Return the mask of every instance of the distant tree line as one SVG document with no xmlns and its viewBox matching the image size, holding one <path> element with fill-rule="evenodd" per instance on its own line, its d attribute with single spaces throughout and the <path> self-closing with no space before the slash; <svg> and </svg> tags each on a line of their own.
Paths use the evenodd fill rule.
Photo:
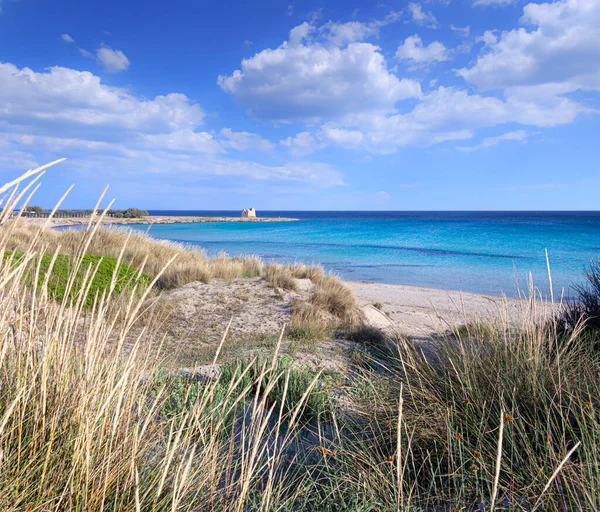
<svg viewBox="0 0 600 512">
<path fill-rule="evenodd" d="M 126 209 L 111 209 L 106 212 L 107 216 L 118 218 L 140 218 L 148 215 L 148 211 L 137 208 L 128 208 Z M 65 217 L 74 216 L 72 217 L 89 216 L 93 213 L 93 210 L 87 209 L 80 210 L 60 209 L 56 211 L 57 216 Z M 34 205 L 25 207 L 24 211 L 30 213 L 42 215 L 51 213 L 50 211 L 38 206 Z M 104 210 L 98 210 L 99 215 L 100 214 L 104 213 Z"/>
</svg>

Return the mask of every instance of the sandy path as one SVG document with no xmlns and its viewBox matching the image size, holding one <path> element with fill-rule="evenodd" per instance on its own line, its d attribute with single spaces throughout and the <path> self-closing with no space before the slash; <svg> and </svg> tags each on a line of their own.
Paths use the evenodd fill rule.
<svg viewBox="0 0 600 512">
<path fill-rule="evenodd" d="M 490 296 L 438 289 L 403 285 L 394 285 L 366 282 L 346 281 L 354 290 L 361 306 L 369 307 L 378 302 L 382 304 L 382 310 L 392 322 L 398 332 L 416 337 L 423 337 L 435 332 L 444 331 L 453 325 L 467 323 L 476 319 L 495 318 L 509 318 L 513 322 L 519 322 L 523 317 L 524 312 L 528 310 L 529 302 L 497 296 Z M 541 305 L 538 314 L 546 315 L 548 311 L 545 305 Z"/>
</svg>

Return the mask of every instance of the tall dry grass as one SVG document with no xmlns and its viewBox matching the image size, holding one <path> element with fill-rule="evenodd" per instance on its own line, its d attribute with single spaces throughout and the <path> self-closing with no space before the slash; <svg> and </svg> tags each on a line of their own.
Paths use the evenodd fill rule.
<svg viewBox="0 0 600 512">
<path fill-rule="evenodd" d="M 150 343 L 159 346 L 151 316 L 145 318 L 130 351 L 123 348 L 139 318 L 149 288 L 129 290 L 115 302 L 109 292 L 97 297 L 91 309 L 85 310 L 85 287 L 93 280 L 94 268 L 86 269 L 85 279 L 68 281 L 77 300 L 60 304 L 50 300 L 43 283 L 33 290 L 27 272 L 50 248 L 43 232 L 32 235 L 19 260 L 3 260 L 0 269 L 0 509 L 9 511 L 182 510 L 347 510 L 530 510 L 544 511 L 599 510 L 600 504 L 600 365 L 598 353 L 577 328 L 567 334 L 538 310 L 546 306 L 533 298 L 524 302 L 520 325 L 507 321 L 508 314 L 493 322 L 481 321 L 424 346 L 404 339 L 383 341 L 379 351 L 358 358 L 354 370 L 324 387 L 319 370 L 310 377 L 279 363 L 276 348 L 270 360 L 233 365 L 220 378 L 215 370 L 202 379 L 163 376 L 159 351 L 142 350 Z M 0 218 L 0 249 L 7 250 L 16 225 L 8 219 L 15 205 L 33 190 L 30 184 L 21 192 L 9 191 Z M 100 231 L 91 224 L 76 247 L 73 273 Z M 329 311 L 341 312 L 344 306 L 322 289 L 317 302 Z M 317 412 L 322 406 L 331 407 L 322 418 Z M 155 283 L 167 271 L 154 272 Z M 138 271 L 147 271 L 143 258 Z M 125 244 L 117 257 L 124 258 Z"/>
<path fill-rule="evenodd" d="M 224 254 L 210 259 L 204 250 L 194 246 L 154 239 L 142 233 L 130 232 L 124 229 L 119 229 L 100 227 L 96 232 L 87 249 L 88 253 L 116 257 L 123 251 L 123 260 L 136 267 L 143 263 L 147 273 L 152 276 L 160 275 L 156 285 L 160 290 L 176 288 L 195 281 L 208 283 L 212 278 L 229 280 L 243 278 L 262 277 L 265 272 L 265 266 L 261 260 L 255 257 L 231 257 Z M 52 252 L 59 248 L 62 253 L 75 254 L 86 236 L 86 230 L 63 230 L 41 229 L 23 220 L 14 227 L 8 245 L 10 249 L 21 250 L 28 247 L 32 239 L 37 238 Z M 161 273 L 167 262 L 174 257 L 175 261 Z"/>
<path fill-rule="evenodd" d="M 185 398 L 195 393 L 193 403 L 179 409 L 165 408 L 173 401 L 172 388 L 161 379 L 160 358 L 141 348 L 155 341 L 152 321 L 146 321 L 130 350 L 124 348 L 150 287 L 139 293 L 134 287 L 125 301 L 112 302 L 111 291 L 96 298 L 90 311 L 85 308 L 86 291 L 96 272 L 91 267 L 77 284 L 71 279 L 66 287 L 80 286 L 77 300 L 60 304 L 49 299 L 44 286 L 26 276 L 40 254 L 64 250 L 61 244 L 50 246 L 48 234 L 41 229 L 30 236 L 19 260 L 3 259 L 0 268 L 0 510 L 12 511 L 81 510 L 221 510 L 270 509 L 284 496 L 295 496 L 298 491 L 287 474 L 286 455 L 297 436 L 299 425 L 318 375 L 305 385 L 292 403 L 286 402 L 292 370 L 279 370 L 276 357 L 257 366 L 253 361 L 238 370 L 226 385 L 221 378 L 202 382 L 188 381 L 183 391 Z M 0 250 L 7 250 L 15 235 L 15 223 L 8 220 L 21 196 L 13 191 L 6 200 L 0 220 Z M 72 273 L 76 273 L 84 254 L 97 246 L 96 236 L 103 236 L 97 225 L 78 234 Z M 129 248 L 124 235 L 118 257 L 121 262 Z M 270 390 L 278 386 L 278 406 L 270 403 Z M 156 269 L 153 284 L 157 284 L 172 261 L 163 269 Z M 147 258 L 143 258 L 138 269 L 146 270 Z"/>
<path fill-rule="evenodd" d="M 158 276 L 154 287 L 159 291 L 173 289 L 195 281 L 208 283 L 213 279 L 231 280 L 263 277 L 273 288 L 298 292 L 298 279 L 309 279 L 314 285 L 308 301 L 304 301 L 302 306 L 294 307 L 292 313 L 291 328 L 315 338 L 327 337 L 337 328 L 345 327 L 351 323 L 359 323 L 358 306 L 353 291 L 334 275 L 326 274 L 320 266 L 297 263 L 285 265 L 277 263 L 266 264 L 255 256 L 232 257 L 224 253 L 212 258 L 208 257 L 206 251 L 196 246 L 155 239 L 143 233 L 99 226 L 91 240 L 86 239 L 86 231 L 72 229 L 64 230 L 42 229 L 38 225 L 22 220 L 12 222 L 11 233 L 6 245 L 8 250 L 23 251 L 36 239 L 49 252 L 58 251 L 65 254 L 76 254 L 86 240 L 88 254 L 116 257 L 122 254 L 122 260 L 136 267 L 143 264 L 145 273 L 153 277 Z M 166 269 L 165 264 L 175 258 Z"/>
<path fill-rule="evenodd" d="M 384 509 L 419 510 L 533 510 L 546 511 L 599 510 L 600 503 L 600 354 L 578 329 L 566 335 L 553 318 L 553 311 L 540 311 L 548 306 L 534 297 L 521 303 L 521 317 L 518 325 L 508 320 L 508 312 L 493 321 L 484 319 L 425 345 L 399 339 L 380 348 L 376 357 L 369 355 L 363 370 L 351 386 L 358 414 L 350 418 L 347 435 L 340 439 L 337 452 L 338 466 L 325 468 L 320 478 L 336 483 L 328 485 L 333 494 L 316 498 L 332 503 L 346 503 L 349 509 L 377 503 Z"/>
</svg>

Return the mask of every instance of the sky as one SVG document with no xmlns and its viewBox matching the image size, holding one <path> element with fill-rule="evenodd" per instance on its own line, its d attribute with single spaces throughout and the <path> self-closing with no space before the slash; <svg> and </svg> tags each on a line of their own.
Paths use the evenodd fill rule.
<svg viewBox="0 0 600 512">
<path fill-rule="evenodd" d="M 33 202 L 50 208 L 73 182 L 75 186 L 63 205 L 70 208 L 92 208 L 106 184 L 117 208 L 235 210 L 251 206 L 264 210 L 597 210 L 600 184 L 600 0 L 570 0 L 531 2 L 517 0 L 327 1 L 160 1 L 0 0 L 0 182 L 5 182 L 31 168 L 64 156 L 68 160 L 48 170 Z"/>
</svg>

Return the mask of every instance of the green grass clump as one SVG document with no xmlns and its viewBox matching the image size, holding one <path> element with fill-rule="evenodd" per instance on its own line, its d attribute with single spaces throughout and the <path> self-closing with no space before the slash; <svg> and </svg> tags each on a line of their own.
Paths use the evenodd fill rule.
<svg viewBox="0 0 600 512">
<path fill-rule="evenodd" d="M 73 256 L 61 254 L 57 255 L 53 265 L 53 254 L 44 254 L 41 258 L 40 269 L 36 285 L 37 290 L 41 288 L 48 278 L 47 290 L 49 297 L 58 302 L 62 303 L 68 293 L 70 302 L 74 301 L 84 286 L 88 288 L 85 300 L 86 306 L 91 308 L 96 297 L 109 292 L 113 276 L 116 272 L 116 283 L 112 294 L 117 295 L 125 288 L 131 288 L 136 282 L 144 287 L 150 284 L 151 280 L 149 276 L 143 273 L 139 273 L 135 268 L 125 263 L 121 263 L 117 269 L 117 258 L 88 254 L 81 259 L 81 265 L 67 294 L 67 289 L 69 277 L 73 270 L 74 260 Z M 24 253 L 5 251 L 4 256 L 4 262 L 11 261 L 16 265 L 22 258 Z M 33 260 L 25 277 L 31 286 L 36 272 L 37 261 Z M 86 280 L 86 274 L 89 270 L 94 274 L 90 282 Z"/>
<path fill-rule="evenodd" d="M 281 407 L 284 414 L 293 410 L 301 400 L 305 393 L 309 393 L 301 416 L 307 419 L 313 419 L 328 413 L 331 408 L 329 389 L 322 376 L 317 377 L 317 371 L 313 368 L 308 366 L 304 367 L 293 366 L 293 358 L 281 356 L 272 369 L 264 362 L 258 360 L 251 364 L 247 361 L 240 360 L 226 363 L 222 366 L 222 372 L 218 382 L 225 388 L 229 388 L 232 382 L 240 381 L 236 386 L 240 391 L 249 387 L 255 393 L 264 394 L 265 390 L 269 390 L 267 395 L 269 403 L 275 404 L 278 411 Z"/>
</svg>

